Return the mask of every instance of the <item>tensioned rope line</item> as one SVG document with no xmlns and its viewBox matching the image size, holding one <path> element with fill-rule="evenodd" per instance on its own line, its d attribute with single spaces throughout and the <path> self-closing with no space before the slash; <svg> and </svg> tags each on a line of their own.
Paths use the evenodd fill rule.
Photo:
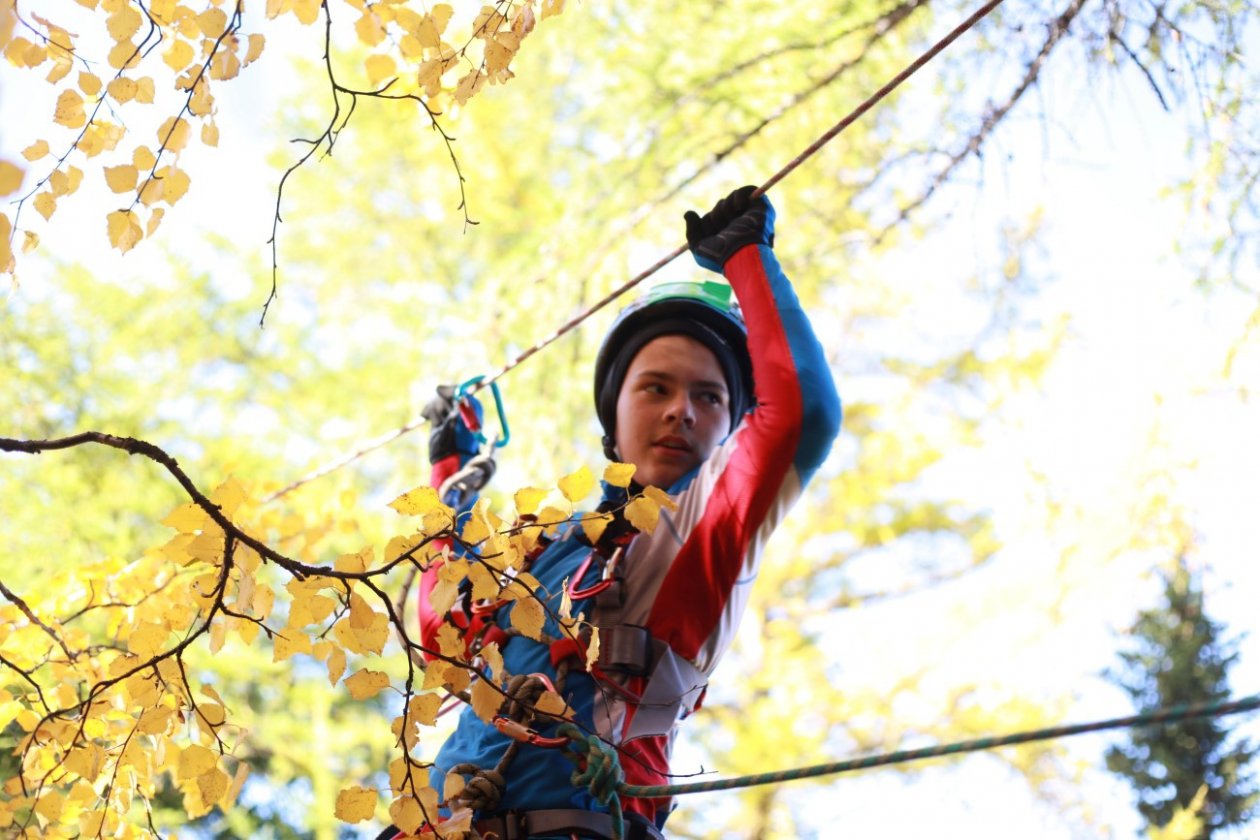
<svg viewBox="0 0 1260 840">
<path fill-rule="evenodd" d="M 958 742 L 912 750 L 905 750 L 801 768 L 710 781 L 654 786 L 618 785 L 618 793 L 623 796 L 642 798 L 660 798 L 682 794 L 724 790 L 770 784 L 958 754 L 988 750 L 1004 746 L 1056 739 L 1081 734 L 1114 729 L 1170 724 L 1188 720 L 1221 716 L 1260 709 L 1260 694 L 1237 700 L 1183 705 L 1161 708 L 1145 714 Z"/>
<path fill-rule="evenodd" d="M 990 0 L 928 49 L 914 61 L 876 91 L 772 176 L 754 192 L 753 197 L 763 195 L 898 87 L 916 72 L 1001 4 L 1005 0 Z M 571 319 L 556 330 L 471 388 L 470 393 L 474 393 L 493 383 L 535 354 L 574 329 L 585 320 L 686 252 L 689 248 L 685 243 Z M 365 443 L 356 450 L 307 474 L 269 496 L 265 501 L 271 501 L 349 464 L 418 428 L 426 422 L 421 416 L 399 428 Z"/>
</svg>

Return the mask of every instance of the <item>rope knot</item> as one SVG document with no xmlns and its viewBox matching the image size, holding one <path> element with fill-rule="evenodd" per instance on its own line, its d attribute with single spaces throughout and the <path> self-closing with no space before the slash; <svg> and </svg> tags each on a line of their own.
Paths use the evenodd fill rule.
<svg viewBox="0 0 1260 840">
<path fill-rule="evenodd" d="M 584 733 L 571 723 L 564 723 L 556 730 L 558 734 L 570 739 L 570 747 L 563 750 L 565 756 L 577 766 L 570 779 L 575 786 L 588 789 L 597 802 L 609 808 L 613 821 L 614 840 L 620 840 L 624 835 L 624 821 L 618 791 L 625 778 L 615 749 L 601 740 L 598 736 Z"/>
<path fill-rule="evenodd" d="M 506 785 L 504 776 L 494 770 L 483 770 L 470 762 L 453 766 L 450 772 L 465 776 L 471 776 L 464 789 L 455 798 L 474 811 L 493 812 L 498 810 Z"/>
<path fill-rule="evenodd" d="M 518 723 L 530 724 L 536 717 L 534 708 L 545 692 L 551 689 L 550 683 L 540 676 L 533 674 L 511 676 L 505 691 L 506 697 L 498 713 Z"/>
</svg>

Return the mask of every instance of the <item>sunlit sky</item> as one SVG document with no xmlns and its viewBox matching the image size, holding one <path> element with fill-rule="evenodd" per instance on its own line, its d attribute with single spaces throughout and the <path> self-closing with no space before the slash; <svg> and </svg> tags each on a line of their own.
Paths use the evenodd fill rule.
<svg viewBox="0 0 1260 840">
<path fill-rule="evenodd" d="M 915 279 L 927 310 L 949 317 L 955 285 L 933 277 L 1000 271 L 992 233 L 1006 219 L 1020 219 L 1041 207 L 1044 227 L 1030 269 L 1046 282 L 1038 308 L 1048 320 L 1070 312 L 1071 336 L 1042 384 L 1004 408 L 1000 433 L 961 467 L 932 479 L 989 504 L 1005 545 L 996 563 L 957 585 L 839 615 L 829 624 L 829 654 L 855 682 L 885 683 L 931 650 L 942 664 L 932 684 L 998 680 L 1035 698 L 1073 692 L 1069 721 L 1130 714 L 1126 698 L 1098 676 L 1114 659 L 1119 631 L 1156 598 L 1158 585 L 1147 573 L 1151 556 L 1105 556 L 1126 536 L 1134 487 L 1163 466 L 1195 463 L 1169 490 L 1187 510 L 1200 535 L 1209 611 L 1236 633 L 1257 630 L 1260 473 L 1260 409 L 1237 398 L 1219 377 L 1226 347 L 1250 312 L 1237 297 L 1205 297 L 1194 289 L 1195 265 L 1174 252 L 1174 243 L 1188 231 L 1183 205 L 1160 191 L 1188 173 L 1185 142 L 1189 111 L 1164 114 L 1136 78 L 1081 93 L 1064 78 L 1046 109 L 1072 118 L 1048 128 L 1030 117 L 1005 127 L 982 170 L 974 167 L 936 199 L 953 214 L 929 239 L 877 264 L 884 277 Z M 1011 838 L 1080 837 L 1081 824 L 1058 816 L 1059 805 L 1036 801 L 1022 782 L 991 757 L 971 757 L 906 779 L 892 771 L 795 786 L 790 799 L 818 836 Z M 270 263 L 264 243 L 269 234 L 276 173 L 262 159 L 275 144 L 269 119 L 287 71 L 272 57 L 220 98 L 221 156 L 189 155 L 194 188 L 163 229 L 164 248 L 194 255 L 211 269 L 220 261 L 202 237 L 208 229 L 236 242 L 258 241 L 258 262 Z M 166 269 L 162 248 L 146 245 L 125 257 L 92 246 L 106 196 L 89 190 L 63 208 L 43 235 L 47 243 L 69 236 L 108 282 Z M 1127 789 L 1099 769 L 1109 736 L 1087 736 L 1069 741 L 1070 755 L 1090 765 L 1080 797 L 1118 837 L 1131 837 L 1138 827 Z M 4 66 L 0 81 L 0 154 L 13 158 L 31 138 L 8 130 L 46 107 Z M 1060 500 L 1087 512 L 1048 536 L 1037 514 L 1029 468 L 1045 474 Z M 989 619 L 982 634 L 962 641 L 938 638 L 934 626 L 1002 600 L 1021 617 Z M 1245 638 L 1232 680 L 1237 695 L 1260 693 L 1260 637 Z M 1040 600 L 1049 579 L 1071 574 L 1081 585 L 1068 602 L 1054 606 Z M 8 294 L 36 294 L 46 264 L 33 259 L 23 267 L 23 288 Z M 1098 553 L 1062 563 L 1058 548 L 1077 541 Z M 1255 349 L 1235 373 L 1235 382 L 1258 382 Z M 215 181 L 213 170 L 226 165 L 251 177 Z M 1260 737 L 1255 719 L 1231 718 L 1246 733 Z M 1260 284 L 1255 264 L 1244 264 L 1247 284 Z M 721 808 L 721 797 L 708 794 L 703 808 Z M 1152 451 L 1149 444 L 1156 429 L 1164 444 Z M 779 205 L 780 217 L 789 218 L 794 208 Z"/>
</svg>

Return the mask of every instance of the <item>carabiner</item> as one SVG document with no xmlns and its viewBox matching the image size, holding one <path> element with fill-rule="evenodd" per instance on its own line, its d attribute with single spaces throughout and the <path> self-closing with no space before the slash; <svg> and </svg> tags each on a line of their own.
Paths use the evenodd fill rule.
<svg viewBox="0 0 1260 840">
<path fill-rule="evenodd" d="M 510 431 L 501 394 L 497 382 L 491 381 L 489 385 L 491 389 L 493 396 L 502 434 L 495 439 L 495 446 L 502 449 L 510 442 Z M 456 392 L 457 403 L 468 395 L 473 388 L 485 379 L 484 374 L 472 378 L 460 385 Z M 486 436 L 477 428 L 474 432 L 482 444 L 486 443 Z"/>
<path fill-rule="evenodd" d="M 500 715 L 494 718 L 492 723 L 499 732 L 519 742 L 546 748 L 555 748 L 564 746 L 569 743 L 569 739 L 563 736 L 553 737 L 546 737 L 541 735 L 535 730 L 504 716 Z"/>
<path fill-rule="evenodd" d="M 569 597 L 574 600 L 589 598 L 599 594 L 611 587 L 616 581 L 614 575 L 617 566 L 624 552 L 624 546 L 617 546 L 612 555 L 606 562 L 598 582 L 584 589 L 578 589 L 579 585 L 585 576 L 597 553 L 593 548 L 579 567 L 573 578 L 569 581 L 568 588 Z"/>
</svg>

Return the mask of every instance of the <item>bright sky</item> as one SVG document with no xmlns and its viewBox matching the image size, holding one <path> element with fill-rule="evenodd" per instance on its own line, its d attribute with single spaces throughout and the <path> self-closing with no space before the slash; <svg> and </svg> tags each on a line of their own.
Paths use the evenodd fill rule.
<svg viewBox="0 0 1260 840">
<path fill-rule="evenodd" d="M 1042 206 L 1045 220 L 1037 271 L 1051 280 L 1043 306 L 1047 315 L 1071 312 L 1073 333 L 1042 388 L 1021 398 L 1002 415 L 1003 433 L 964 470 L 940 477 L 959 493 L 989 502 L 1007 545 L 1000 561 L 971 580 L 919 597 L 858 610 L 836 620 L 833 654 L 854 681 L 882 678 L 922 658 L 924 645 L 937 644 L 948 665 L 937 679 L 997 679 L 1036 698 L 1070 688 L 1078 697 L 1067 718 L 1085 720 L 1129 714 L 1126 698 L 1097 677 L 1114 659 L 1118 631 L 1157 595 L 1144 557 L 1105 562 L 1109 540 L 1123 538 L 1133 489 L 1159 466 L 1195 462 L 1199 469 L 1170 488 L 1202 534 L 1201 560 L 1208 566 L 1208 610 L 1236 633 L 1258 629 L 1260 519 L 1254 512 L 1260 493 L 1260 409 L 1226 394 L 1219 376 L 1225 340 L 1238 333 L 1239 319 L 1248 314 L 1235 299 L 1206 300 L 1193 290 L 1194 269 L 1172 252 L 1186 225 L 1178 203 L 1160 198 L 1159 190 L 1185 172 L 1185 114 L 1163 115 L 1138 83 L 1099 94 L 1105 107 L 1078 107 L 1071 137 L 1030 123 L 1003 135 L 1001 151 L 986 164 L 983 193 L 962 185 L 943 192 L 937 201 L 957 208 L 951 222 L 928 241 L 883 264 L 880 270 L 923 279 L 925 266 L 950 266 L 960 273 L 1000 269 L 1000 257 L 979 249 L 1000 221 Z M 978 756 L 907 780 L 889 771 L 793 788 L 793 804 L 819 837 L 845 836 L 1011 838 L 1070 838 L 1081 827 L 1058 815 L 1063 806 L 1037 800 L 996 759 Z M 284 84 L 236 84 L 222 100 L 222 153 L 188 155 L 195 185 L 178 214 L 213 219 L 214 230 L 235 241 L 258 241 L 260 264 L 270 264 L 263 244 L 270 230 L 275 175 L 260 159 L 274 139 L 257 131 L 275 110 L 271 94 Z M 1018 610 L 1049 611 L 1037 598 L 1039 582 L 1066 573 L 1084 584 L 1040 638 L 1010 637 L 999 618 L 980 639 L 953 646 L 934 639 L 933 627 L 977 598 L 1004 598 Z M 45 238 L 79 242 L 98 264 L 103 281 L 165 269 L 159 248 L 143 247 L 121 260 L 113 251 L 93 252 L 74 231 L 102 229 L 100 193 L 66 203 Z M 1120 838 L 1137 830 L 1127 790 L 1098 769 L 1107 737 L 1089 736 L 1069 742 L 1072 757 L 1089 764 L 1081 797 Z M 1048 539 L 1031 512 L 1027 463 L 1046 473 L 1062 499 L 1087 513 Z M 0 70 L 0 154 L 13 157 L 29 139 L 6 130 L 46 106 L 21 96 L 8 67 Z M 1260 693 L 1260 634 L 1245 641 L 1233 680 L 1237 695 Z M 166 247 L 197 254 L 209 266 L 216 258 L 195 225 L 172 226 L 179 236 Z M 1097 552 L 1060 567 L 1057 541 L 1080 540 Z M 39 285 L 40 264 L 32 261 L 22 278 L 28 290 Z M 1165 447 L 1153 455 L 1147 445 L 1157 417 Z M 1255 347 L 1238 381 L 1257 382 Z M 219 168 L 254 174 L 244 179 L 215 179 Z M 1260 284 L 1255 264 L 1241 266 L 1252 286 Z M 243 184 L 253 192 L 247 202 L 228 192 Z M 719 796 L 703 795 L 706 809 L 723 807 Z M 922 282 L 925 299 L 947 286 Z M 956 303 L 943 298 L 937 310 L 947 315 Z M 1240 730 L 1260 735 L 1254 719 Z"/>
</svg>

